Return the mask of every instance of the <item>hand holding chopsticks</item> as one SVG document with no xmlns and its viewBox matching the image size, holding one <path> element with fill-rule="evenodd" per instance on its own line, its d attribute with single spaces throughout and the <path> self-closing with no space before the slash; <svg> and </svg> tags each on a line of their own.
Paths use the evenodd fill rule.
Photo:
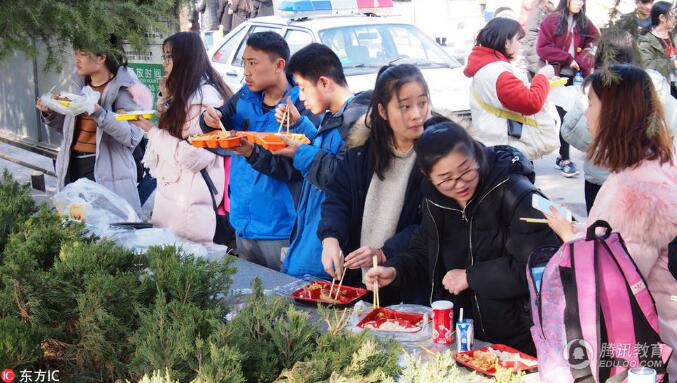
<svg viewBox="0 0 677 383">
<path fill-rule="evenodd" d="M 336 297 L 332 299 L 337 300 L 339 295 L 346 272 L 345 274 L 345 268 L 340 272 L 341 276 L 338 287 L 336 291 Z M 332 297 L 333 293 L 334 286 L 337 278 L 333 278 L 330 290 L 330 297 Z M 340 256 L 342 257 L 344 253 L 340 252 Z"/>
</svg>

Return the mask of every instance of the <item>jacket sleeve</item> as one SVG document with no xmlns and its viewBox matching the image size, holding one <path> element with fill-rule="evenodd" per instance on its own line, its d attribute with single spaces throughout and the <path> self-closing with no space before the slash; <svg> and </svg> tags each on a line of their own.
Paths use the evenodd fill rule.
<svg viewBox="0 0 677 383">
<path fill-rule="evenodd" d="M 415 227 L 411 234 L 409 244 L 405 250 L 397 253 L 392 256 L 388 256 L 384 266 L 389 267 L 394 267 L 397 272 L 395 280 L 393 282 L 393 286 L 422 286 L 430 283 L 429 279 L 428 260 L 428 247 L 432 245 L 435 241 L 432 235 L 432 227 L 427 221 L 428 218 L 424 218 L 422 224 Z"/>
<path fill-rule="evenodd" d="M 588 129 L 587 122 L 584 111 L 579 103 L 576 103 L 574 107 L 571 111 L 567 112 L 562 123 L 561 130 L 562 138 L 578 150 L 585 152 L 588 148 L 592 141 L 592 137 Z"/>
<path fill-rule="evenodd" d="M 46 124 L 49 127 L 57 131 L 58 133 L 63 134 L 63 127 L 65 116 L 54 111 L 50 111 L 52 112 L 46 113 L 40 112 L 42 122 Z"/>
<path fill-rule="evenodd" d="M 550 86 L 548 79 L 543 75 L 536 75 L 533 79 L 530 87 L 525 86 L 524 82 L 508 71 L 504 71 L 498 78 L 496 82 L 496 89 L 499 100 L 503 106 L 509 110 L 526 115 L 533 115 L 537 113 L 542 109 L 547 97 Z"/>
<path fill-rule="evenodd" d="M 391 256 L 400 252 L 406 251 L 408 247 L 412 237 L 415 232 L 420 225 L 413 224 L 406 227 L 401 231 L 397 233 L 392 237 L 386 240 L 382 248 L 383 251 L 386 256 L 386 258 Z"/>
<path fill-rule="evenodd" d="M 318 236 L 321 241 L 328 237 L 336 238 L 340 244 L 344 244 L 348 242 L 349 238 L 351 215 L 353 208 L 352 191 L 351 187 L 354 183 L 351 177 L 357 177 L 357 174 L 351 174 L 352 157 L 349 152 L 348 155 L 339 163 L 333 176 L 327 184 L 325 190 L 325 199 L 321 207 L 321 218 L 318 228 Z"/>
<path fill-rule="evenodd" d="M 581 47 L 581 51 L 577 53 L 575 58 L 581 69 L 586 76 L 591 73 L 594 65 L 594 58 L 587 49 L 591 48 L 594 43 L 599 40 L 599 32 L 597 28 L 589 21 L 587 34 L 584 38 Z"/>
<path fill-rule="evenodd" d="M 568 66 L 574 59 L 570 54 L 559 47 L 554 43 L 555 37 L 554 35 L 556 23 L 552 21 L 552 17 L 547 17 L 542 23 L 539 33 L 537 47 L 537 53 L 541 59 L 557 63 Z"/>
<path fill-rule="evenodd" d="M 558 246 L 561 242 L 547 225 L 526 223 L 519 218 L 542 218 L 541 213 L 531 207 L 531 195 L 537 191 L 531 191 L 517 197 L 518 201 L 513 213 L 507 212 L 501 214 L 509 214 L 509 221 L 508 236 L 504 256 L 483 262 L 476 262 L 466 270 L 469 286 L 480 296 L 485 299 L 509 299 L 524 296 L 529 294 L 526 278 L 526 266 L 530 255 L 540 247 L 551 245 Z"/>
<path fill-rule="evenodd" d="M 149 139 L 156 147 L 175 148 L 175 158 L 181 167 L 196 173 L 210 165 L 216 160 L 217 156 L 204 149 L 193 147 L 184 140 L 180 140 L 170 134 L 165 130 L 154 127 L 148 131 Z"/>
<path fill-rule="evenodd" d="M 649 39 L 652 37 L 648 36 L 643 36 L 639 38 L 638 43 L 639 52 L 643 67 L 647 69 L 653 69 L 661 72 L 660 67 L 661 69 L 659 52 L 656 51 L 652 43 Z"/>
<path fill-rule="evenodd" d="M 126 121 L 120 121 L 115 119 L 113 111 L 109 111 L 103 108 L 99 108 L 99 110 L 95 111 L 91 116 L 96 120 L 98 128 L 102 129 L 104 132 L 120 143 L 130 148 L 135 148 L 143 138 L 143 130 L 133 125 Z M 114 103 L 117 109 L 123 109 L 127 111 L 131 111 L 137 109 L 138 105 L 134 102 L 132 96 L 126 88 L 120 88 L 119 93 Z"/>
</svg>

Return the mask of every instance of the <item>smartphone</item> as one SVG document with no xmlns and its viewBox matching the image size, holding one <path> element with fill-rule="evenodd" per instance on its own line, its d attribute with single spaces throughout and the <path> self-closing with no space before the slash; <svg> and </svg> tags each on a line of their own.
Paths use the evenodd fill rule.
<svg viewBox="0 0 677 383">
<path fill-rule="evenodd" d="M 532 196 L 532 207 L 540 211 L 545 214 L 551 214 L 551 207 L 555 207 L 559 212 L 562 216 L 570 222 L 572 222 L 573 218 L 571 211 L 559 205 L 554 203 L 538 194 L 534 193 Z"/>
</svg>

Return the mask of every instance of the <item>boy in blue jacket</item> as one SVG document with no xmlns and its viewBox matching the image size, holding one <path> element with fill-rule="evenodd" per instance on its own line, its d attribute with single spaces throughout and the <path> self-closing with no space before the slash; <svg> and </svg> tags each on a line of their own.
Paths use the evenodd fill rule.
<svg viewBox="0 0 677 383">
<path fill-rule="evenodd" d="M 288 246 L 295 218 L 295 197 L 298 193 L 294 186 L 300 186 L 301 177 L 286 158 L 275 157 L 267 150 L 243 140 L 241 146 L 233 149 L 237 156 L 232 156 L 229 191 L 231 202 L 230 222 L 236 233 L 237 252 L 244 259 L 276 270 L 280 270 L 280 258 L 281 248 Z M 228 130 L 267 132 L 277 132 L 279 125 L 275 118 L 276 106 L 289 100 L 305 110 L 298 99 L 299 91 L 287 76 L 285 69 L 290 54 L 288 45 L 278 33 L 268 31 L 250 34 L 243 55 L 244 74 L 246 84 L 221 107 L 217 109 L 210 108 L 200 117 L 201 128 L 206 132 L 220 128 L 220 123 Z M 306 134 L 310 139 L 316 132 L 316 128 L 312 124 L 299 127 L 294 132 Z"/>
<path fill-rule="evenodd" d="M 355 95 L 349 90 L 340 60 L 331 49 L 321 44 L 313 43 L 299 50 L 290 60 L 286 70 L 293 75 L 300 89 L 299 96 L 306 109 L 317 115 L 325 113 L 310 146 L 288 141 L 288 147 L 272 153 L 291 158 L 293 165 L 304 177 L 301 198 L 296 218 L 295 236 L 283 262 L 282 271 L 294 276 L 302 276 L 307 274 L 322 278 L 329 278 L 321 263 L 322 245 L 317 235 L 317 230 L 320 219 L 321 205 L 324 199 L 324 188 L 332 176 L 336 165 L 346 151 L 345 142 L 354 123 L 360 118 L 364 118 L 370 99 L 370 92 L 365 92 Z M 278 106 L 276 118 L 281 121 L 288 112 L 294 129 L 302 131 L 311 131 L 313 123 L 306 117 L 302 117 L 296 107 L 291 102 Z"/>
</svg>

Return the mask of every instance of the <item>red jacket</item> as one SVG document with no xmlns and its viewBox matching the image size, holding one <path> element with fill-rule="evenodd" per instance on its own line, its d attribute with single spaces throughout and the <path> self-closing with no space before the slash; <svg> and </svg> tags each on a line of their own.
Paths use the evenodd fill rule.
<svg viewBox="0 0 677 383">
<path fill-rule="evenodd" d="M 512 73 L 507 70 L 500 74 L 496 81 L 496 93 L 501 104 L 508 110 L 514 111 L 521 114 L 530 115 L 537 113 L 542 109 L 547 97 L 550 86 L 547 78 L 543 75 L 536 75 L 533 79 L 530 87 Z M 473 77 L 480 69 L 489 64 L 498 61 L 510 62 L 504 55 L 499 52 L 489 48 L 476 46 L 468 58 L 468 61 L 464 73 L 468 77 Z"/>
<path fill-rule="evenodd" d="M 579 64 L 584 75 L 588 75 L 591 71 L 593 66 L 593 58 L 585 49 L 590 47 L 599 39 L 599 31 L 588 18 L 588 30 L 580 31 L 576 25 L 572 35 L 567 33 L 569 26 L 564 26 L 564 33 L 556 34 L 557 25 L 560 18 L 560 13 L 556 12 L 548 16 L 541 24 L 537 45 L 537 53 L 542 60 L 546 60 L 550 63 L 559 63 L 564 67 L 568 67 L 574 59 Z M 574 41 L 575 57 L 573 57 L 568 53 L 572 36 Z"/>
</svg>

